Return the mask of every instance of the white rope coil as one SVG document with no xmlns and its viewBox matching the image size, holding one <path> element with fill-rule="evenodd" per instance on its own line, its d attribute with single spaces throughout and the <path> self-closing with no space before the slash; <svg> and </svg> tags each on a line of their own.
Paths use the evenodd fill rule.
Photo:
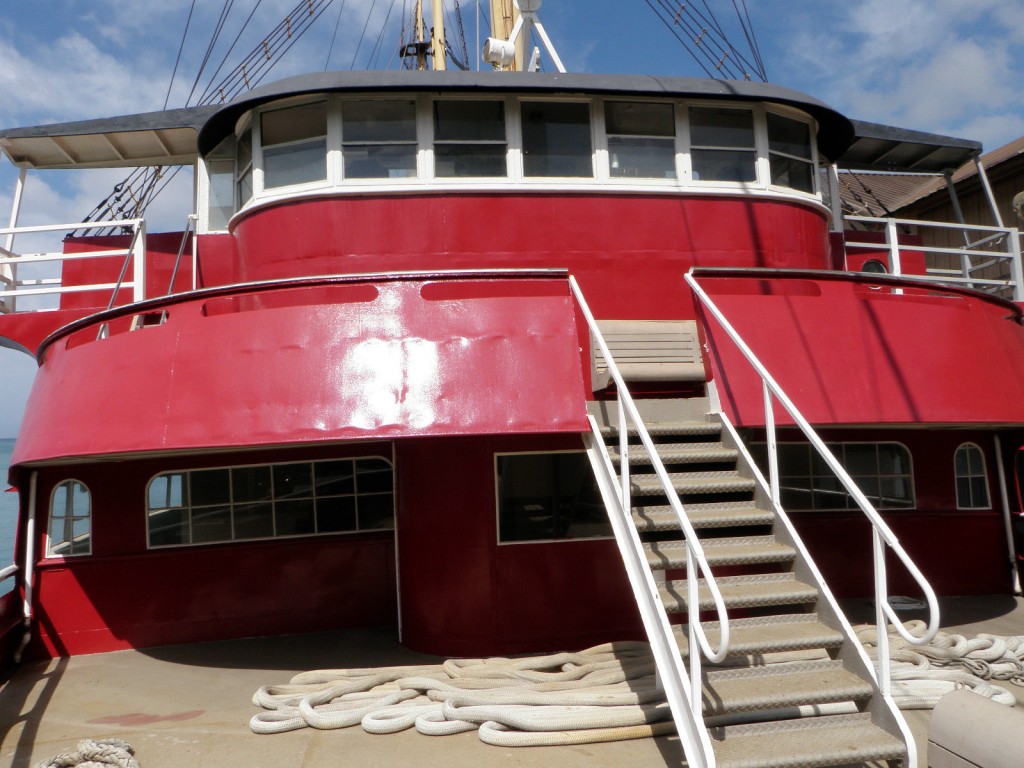
<svg viewBox="0 0 1024 768">
<path fill-rule="evenodd" d="M 117 739 L 96 740 L 86 739 L 78 742 L 74 753 L 63 753 L 37 763 L 35 768 L 108 768 L 113 765 L 117 768 L 141 768 L 134 756 L 134 750 L 127 742 Z"/>
</svg>

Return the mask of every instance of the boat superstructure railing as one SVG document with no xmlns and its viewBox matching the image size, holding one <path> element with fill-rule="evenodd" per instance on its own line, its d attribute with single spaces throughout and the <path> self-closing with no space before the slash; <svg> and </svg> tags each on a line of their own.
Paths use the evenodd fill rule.
<svg viewBox="0 0 1024 768">
<path fill-rule="evenodd" d="M 595 419 L 590 417 L 591 433 L 584 437 L 587 449 L 611 522 L 657 665 L 659 684 L 665 692 L 689 765 L 693 768 L 714 768 L 715 758 L 702 714 L 702 655 L 712 662 L 722 661 L 729 652 L 729 631 L 728 614 L 722 594 L 708 563 L 702 546 L 616 363 L 576 280 L 570 275 L 569 283 L 581 313 L 586 320 L 591 335 L 604 356 L 611 379 L 615 382 L 620 463 L 618 474 Z M 632 515 L 628 441 L 631 428 L 638 435 L 685 536 L 687 555 L 686 568 L 688 585 L 689 677 L 684 669 L 681 655 L 657 585 L 651 572 Z M 702 576 L 712 597 L 720 627 L 719 648 L 713 649 L 703 628 L 698 607 L 698 580 Z"/>
<path fill-rule="evenodd" d="M 941 284 L 971 288 L 1016 301 L 1024 301 L 1024 273 L 1022 269 L 1020 235 L 1015 228 L 862 216 L 846 216 L 845 221 L 861 224 L 867 229 L 884 232 L 884 243 L 847 238 L 845 244 L 848 251 L 887 251 L 889 272 L 895 276 L 907 274 L 905 261 L 908 251 L 923 255 L 925 275 Z M 951 244 L 958 238 L 964 240 L 962 245 Z M 908 232 L 914 232 L 914 242 L 909 241 Z"/>
<path fill-rule="evenodd" d="M 878 512 L 818 434 L 697 281 L 694 269 L 684 276 L 695 296 L 725 332 L 761 379 L 764 400 L 770 498 L 776 508 L 781 509 L 775 414 L 776 401 L 784 408 L 822 460 L 834 474 L 871 524 L 873 540 L 873 563 L 876 615 L 877 681 L 882 695 L 890 699 L 892 692 L 888 627 L 890 622 L 902 638 L 914 645 L 925 645 L 934 638 L 939 628 L 939 608 L 935 592 Z M 919 637 L 908 631 L 889 603 L 886 556 L 887 548 L 896 556 L 920 588 L 928 606 L 928 626 Z"/>
<path fill-rule="evenodd" d="M 146 224 L 144 218 L 122 220 L 111 220 L 0 228 L 0 237 L 7 236 L 8 246 L 0 248 L 0 315 L 25 310 L 18 306 L 21 299 L 29 297 L 63 296 L 71 293 L 111 292 L 108 307 L 112 306 L 121 290 L 130 289 L 133 302 L 145 299 L 146 261 Z M 129 247 L 102 249 L 73 253 L 50 251 L 30 253 L 16 253 L 13 248 L 14 236 L 65 234 L 98 230 L 107 230 L 113 227 L 119 228 L 131 234 Z M 122 259 L 118 280 L 114 282 L 66 285 L 63 280 L 63 265 L 73 261 L 91 261 L 118 257 Z M 44 263 L 58 264 L 60 272 L 55 276 L 27 276 L 25 267 Z"/>
</svg>

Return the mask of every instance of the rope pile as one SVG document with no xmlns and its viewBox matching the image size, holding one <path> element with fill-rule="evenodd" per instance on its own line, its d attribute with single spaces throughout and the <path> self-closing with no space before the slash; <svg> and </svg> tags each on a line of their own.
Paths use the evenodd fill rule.
<svg viewBox="0 0 1024 768">
<path fill-rule="evenodd" d="M 287 685 L 260 687 L 252 701 L 266 711 L 254 715 L 249 725 L 255 733 L 270 734 L 308 727 L 327 729 L 360 725 L 369 733 L 394 733 L 413 727 L 425 735 L 444 735 L 476 730 L 483 742 L 501 746 L 577 744 L 630 739 L 675 732 L 670 709 L 655 685 L 655 663 L 647 643 L 617 643 L 598 646 L 580 652 L 516 659 L 495 658 L 487 659 L 450 660 L 441 665 L 317 671 L 299 674 Z"/>
<path fill-rule="evenodd" d="M 108 768 L 112 766 L 119 768 L 141 768 L 134 756 L 134 750 L 127 742 L 116 739 L 95 740 L 86 739 L 78 742 L 74 753 L 63 753 L 49 759 L 37 763 L 35 768 Z"/>
<path fill-rule="evenodd" d="M 944 694 L 956 689 L 966 688 L 1002 704 L 1014 706 L 1016 698 L 1008 688 L 987 681 L 1007 682 L 1024 687 L 1024 636 L 1003 637 L 981 633 L 974 638 L 939 632 L 931 642 L 922 646 L 911 645 L 895 632 L 889 635 L 894 699 L 901 709 L 931 709 Z M 858 638 L 868 650 L 871 657 L 877 659 L 875 626 L 869 625 L 856 628 Z M 905 623 L 911 634 L 921 635 L 926 626 L 924 622 L 916 620 Z"/>
</svg>

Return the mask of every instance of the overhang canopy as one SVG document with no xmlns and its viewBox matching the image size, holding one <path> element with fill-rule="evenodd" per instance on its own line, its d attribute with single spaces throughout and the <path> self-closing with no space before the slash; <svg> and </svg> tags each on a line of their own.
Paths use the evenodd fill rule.
<svg viewBox="0 0 1024 768">
<path fill-rule="evenodd" d="M 855 135 L 853 142 L 838 159 L 838 164 L 842 169 L 911 173 L 941 174 L 953 171 L 981 153 L 983 147 L 979 142 L 854 120 L 853 124 Z"/>
<path fill-rule="evenodd" d="M 210 116 L 217 110 L 217 106 L 201 106 L 125 116 L 10 129 L 0 131 L 0 149 L 16 164 L 41 169 L 104 168 L 191 164 L 196 160 L 198 131 Z"/>
</svg>

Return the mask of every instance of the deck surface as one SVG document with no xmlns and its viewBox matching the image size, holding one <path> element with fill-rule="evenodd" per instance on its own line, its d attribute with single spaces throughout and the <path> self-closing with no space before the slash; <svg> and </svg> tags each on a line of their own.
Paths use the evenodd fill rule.
<svg viewBox="0 0 1024 768">
<path fill-rule="evenodd" d="M 262 685 L 286 682 L 294 673 L 316 668 L 358 667 L 437 662 L 436 658 L 416 654 L 398 645 L 393 628 L 236 641 L 101 654 L 27 665 L 0 692 L 0 765 L 23 768 L 72 748 L 79 738 L 122 738 L 132 743 L 142 768 L 179 768 L 204 765 L 231 768 L 358 766 L 404 766 L 457 768 L 482 766 L 589 767 L 630 765 L 652 767 L 680 765 L 683 753 L 676 737 L 579 746 L 509 749 L 484 745 L 474 733 L 431 738 L 412 731 L 379 737 L 356 728 L 337 731 L 306 730 L 267 736 L 251 734 L 247 721 L 258 710 L 249 703 L 253 692 Z M 954 632 L 1024 635 L 1024 602 L 1018 597 L 944 599 L 942 629 Z M 925 765 L 928 711 L 907 712 L 919 746 L 919 766 Z M 871 620 L 870 605 L 864 601 L 846 604 L 853 623 Z M 1024 692 L 1014 689 L 1020 702 Z"/>
</svg>

